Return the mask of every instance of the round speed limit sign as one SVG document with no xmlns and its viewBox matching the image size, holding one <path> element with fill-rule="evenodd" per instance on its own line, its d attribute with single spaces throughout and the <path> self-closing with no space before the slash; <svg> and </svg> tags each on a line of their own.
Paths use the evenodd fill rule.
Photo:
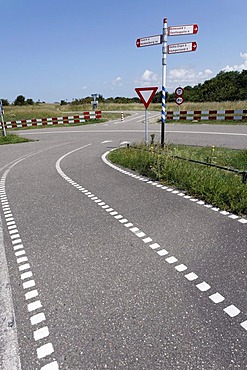
<svg viewBox="0 0 247 370">
<path fill-rule="evenodd" d="M 177 87 L 179 88 L 176 88 L 175 93 L 177 96 L 182 96 L 184 91 L 185 90 L 181 87 Z"/>
<path fill-rule="evenodd" d="M 177 105 L 181 105 L 184 101 L 184 98 L 180 96 L 180 98 L 178 95 L 178 98 L 177 96 L 175 100 Z"/>
</svg>

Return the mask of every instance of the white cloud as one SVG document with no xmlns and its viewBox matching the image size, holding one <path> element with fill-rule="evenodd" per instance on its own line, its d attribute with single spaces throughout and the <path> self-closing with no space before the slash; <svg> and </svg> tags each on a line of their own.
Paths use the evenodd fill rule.
<svg viewBox="0 0 247 370">
<path fill-rule="evenodd" d="M 122 86 L 122 81 L 123 81 L 122 77 L 118 76 L 120 77 L 115 78 L 112 82 L 112 86 Z"/>
<path fill-rule="evenodd" d="M 192 86 L 199 83 L 203 82 L 208 78 L 212 77 L 213 72 L 209 69 L 205 69 L 204 71 L 199 71 L 199 72 L 192 68 L 180 67 L 180 68 L 168 70 L 168 74 L 167 78 L 168 84 L 168 89 L 170 88 L 174 88 L 179 85 L 181 86 L 192 85 Z"/>
<path fill-rule="evenodd" d="M 142 87 L 149 86 L 151 84 L 158 84 L 159 82 L 157 74 L 152 71 L 147 70 L 146 69 L 140 78 L 140 79 L 134 81 L 134 83 L 140 85 Z"/>
<path fill-rule="evenodd" d="M 242 70 L 247 69 L 247 53 L 244 53 L 240 52 L 240 56 L 243 60 L 243 63 L 242 63 L 238 65 L 236 64 L 232 66 L 228 65 L 223 68 L 223 71 L 228 72 L 233 71 L 237 71 L 241 72 Z"/>
<path fill-rule="evenodd" d="M 143 83 L 145 83 L 156 82 L 158 79 L 157 75 L 154 72 L 147 70 L 146 69 L 141 78 L 141 79 Z"/>
</svg>

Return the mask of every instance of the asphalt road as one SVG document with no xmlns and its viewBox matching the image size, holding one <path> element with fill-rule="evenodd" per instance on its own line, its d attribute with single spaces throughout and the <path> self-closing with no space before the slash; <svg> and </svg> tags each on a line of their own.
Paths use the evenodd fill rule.
<svg viewBox="0 0 247 370">
<path fill-rule="evenodd" d="M 132 173 L 114 168 L 107 161 L 104 153 L 126 141 L 138 141 L 144 138 L 143 113 L 137 113 L 124 121 L 80 127 L 33 130 L 20 133 L 39 141 L 0 147 L 0 190 L 2 227 L 0 224 L 1 287 L 0 297 L 2 329 L 0 333 L 0 368 L 8 370 L 22 369 L 27 370 L 41 369 L 45 370 L 68 369 L 72 370 L 111 369 L 149 370 L 158 369 L 203 369 L 207 370 L 246 369 L 247 321 L 246 270 L 247 220 L 220 211 L 171 188 L 166 188 Z M 201 145 L 218 145 L 237 148 L 247 148 L 247 126 L 217 126 L 193 125 L 167 125 L 167 141 Z M 149 126 L 150 132 L 159 137 L 160 126 L 154 123 Z"/>
</svg>

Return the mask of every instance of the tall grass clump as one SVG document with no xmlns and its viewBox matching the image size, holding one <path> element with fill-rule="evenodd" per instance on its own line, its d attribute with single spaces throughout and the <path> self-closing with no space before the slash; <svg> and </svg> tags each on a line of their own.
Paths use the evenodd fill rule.
<svg viewBox="0 0 247 370">
<path fill-rule="evenodd" d="M 112 162 L 136 171 L 140 174 L 159 181 L 164 184 L 173 186 L 221 209 L 241 215 L 247 215 L 247 184 L 242 183 L 242 178 L 240 175 L 215 168 L 174 158 L 174 153 L 182 155 L 186 158 L 191 157 L 192 148 L 189 146 L 186 153 L 186 146 L 176 148 L 172 145 L 163 150 L 142 145 L 133 147 L 117 149 L 109 154 L 109 158 Z M 228 153 L 228 159 L 224 158 L 224 163 L 230 166 L 235 165 L 235 168 L 247 170 L 247 151 L 239 151 L 233 150 L 230 156 L 231 150 L 223 150 Z M 205 155 L 208 159 L 208 153 L 213 150 L 209 148 L 195 148 L 205 161 Z M 220 163 L 221 159 L 214 157 L 211 159 Z M 218 153 L 218 148 L 216 148 L 212 154 Z"/>
</svg>

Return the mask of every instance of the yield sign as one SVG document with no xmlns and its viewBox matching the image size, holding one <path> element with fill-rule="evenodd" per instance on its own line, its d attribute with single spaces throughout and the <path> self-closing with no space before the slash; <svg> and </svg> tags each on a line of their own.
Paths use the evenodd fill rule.
<svg viewBox="0 0 247 370">
<path fill-rule="evenodd" d="M 144 87 L 142 88 L 135 88 L 135 90 L 145 107 L 147 109 L 151 102 L 155 94 L 158 89 L 158 87 Z"/>
</svg>

